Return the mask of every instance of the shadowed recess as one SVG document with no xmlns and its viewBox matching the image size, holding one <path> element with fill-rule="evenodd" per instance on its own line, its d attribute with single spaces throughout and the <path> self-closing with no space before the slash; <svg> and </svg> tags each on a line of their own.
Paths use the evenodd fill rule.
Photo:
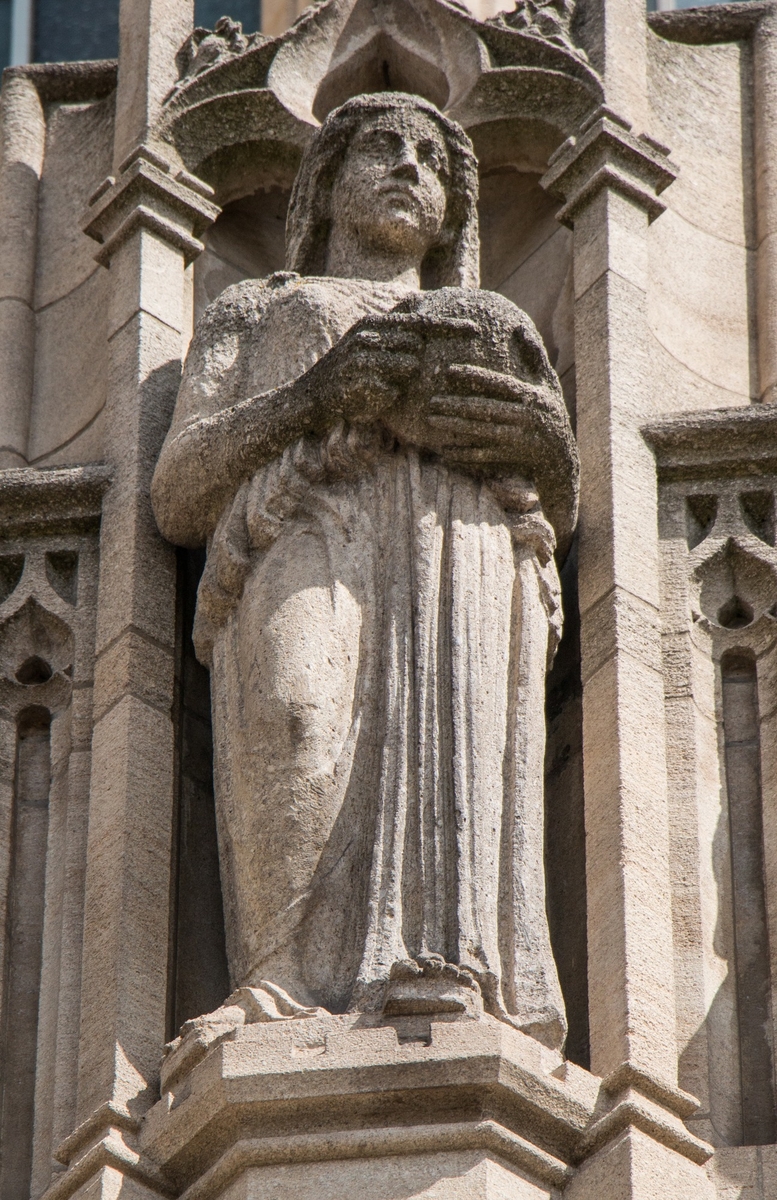
<svg viewBox="0 0 777 1200">
<path fill-rule="evenodd" d="M 174 856 L 168 1007 L 168 1036 L 175 1037 L 183 1022 L 219 1007 L 230 990 L 226 954 L 224 920 L 218 856 L 214 794 L 210 687 L 208 671 L 197 661 L 191 639 L 198 585 L 204 564 L 204 551 L 178 551 L 178 650 L 176 686 L 177 782 L 178 828 Z"/>
<path fill-rule="evenodd" d="M 713 527 L 717 514 L 717 497 L 713 495 L 699 494 L 693 494 L 686 497 L 686 515 L 688 548 L 692 549 L 707 537 Z"/>
<path fill-rule="evenodd" d="M 50 664 L 44 659 L 36 655 L 32 655 L 24 661 L 17 671 L 16 676 L 17 681 L 23 685 L 32 686 L 46 683 L 52 676 L 52 670 Z"/>
<path fill-rule="evenodd" d="M 739 498 L 743 516 L 748 528 L 758 537 L 769 545 L 774 545 L 775 537 L 774 498 L 772 492 L 768 490 L 748 492 L 741 494 Z"/>
<path fill-rule="evenodd" d="M 588 987 L 586 868 L 583 778 L 582 695 L 580 633 L 577 581 L 577 545 L 575 541 L 561 573 L 564 620 L 563 635 L 547 683 L 546 713 L 547 737 L 545 768 L 545 861 L 548 917 L 552 946 L 566 1007 L 568 1033 L 565 1050 L 570 1061 L 590 1070 Z"/>
<path fill-rule="evenodd" d="M 735 952 L 735 968 L 741 1080 L 741 1145 L 766 1145 L 774 1142 L 777 1134 L 772 1073 L 773 1051 L 771 1035 L 769 949 L 764 890 L 763 836 L 759 722 L 756 663 L 751 653 L 734 651 L 724 655 L 721 666 L 723 727 L 730 830 Z"/>
<path fill-rule="evenodd" d="M 720 609 L 718 613 L 718 623 L 725 628 L 743 628 L 752 623 L 754 616 L 752 607 L 735 594 Z"/>
<path fill-rule="evenodd" d="M 51 551 L 46 554 L 46 574 L 49 583 L 56 593 L 69 604 L 75 605 L 77 601 L 78 561 L 78 554 L 74 551 Z"/>
<path fill-rule="evenodd" d="M 25 709 L 18 718 L 17 731 L 13 826 L 7 917 L 9 949 L 7 958 L 0 1049 L 0 1143 L 4 1149 L 0 1170 L 0 1200 L 17 1200 L 30 1194 L 38 1008 L 38 998 L 41 975 L 50 775 L 50 715 L 46 709 L 36 706 Z"/>
<path fill-rule="evenodd" d="M 4 602 L 13 592 L 20 581 L 24 566 L 24 555 L 5 555 L 0 557 L 0 602 Z"/>
</svg>

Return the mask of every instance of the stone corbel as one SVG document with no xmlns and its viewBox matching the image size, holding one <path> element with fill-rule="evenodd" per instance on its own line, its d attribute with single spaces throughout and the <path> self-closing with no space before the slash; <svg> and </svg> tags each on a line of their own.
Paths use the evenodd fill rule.
<svg viewBox="0 0 777 1200">
<path fill-rule="evenodd" d="M 603 188 L 612 189 L 645 209 L 650 223 L 663 212 L 666 206 L 658 197 L 677 177 L 677 169 L 668 158 L 669 150 L 645 133 L 634 136 L 630 123 L 603 104 L 585 122 L 576 136 L 568 138 L 549 159 L 548 169 L 540 182 L 545 190 L 565 201 L 564 205 L 557 215 L 559 221 L 571 228 L 579 211 Z"/>
<path fill-rule="evenodd" d="M 703 1166 L 713 1154 L 713 1148 L 690 1132 L 684 1122 L 698 1110 L 699 1102 L 692 1096 L 678 1088 L 669 1086 L 664 1081 L 626 1061 L 601 1081 L 601 1097 L 606 1111 L 597 1114 L 583 1135 L 580 1156 L 581 1162 L 614 1141 L 629 1129 L 638 1130 L 658 1144 L 682 1156 L 697 1166 Z"/>
<path fill-rule="evenodd" d="M 200 236 L 219 215 L 221 209 L 212 202 L 213 190 L 208 184 L 183 169 L 173 175 L 174 167 L 163 155 L 147 145 L 139 145 L 120 165 L 118 178 L 109 175 L 93 195 L 82 227 L 85 233 L 102 245 L 95 257 L 101 265 L 109 267 L 113 254 L 138 227 L 146 228 L 182 252 L 187 266 L 204 248 Z"/>
<path fill-rule="evenodd" d="M 103 1170 L 112 1170 L 143 1185 L 143 1196 L 166 1198 L 174 1194 L 174 1190 L 159 1168 L 144 1156 L 136 1147 L 136 1137 L 140 1124 L 118 1106 L 106 1103 L 70 1135 L 57 1150 L 56 1156 L 68 1169 L 53 1180 L 41 1200 L 67 1200 Z"/>
</svg>

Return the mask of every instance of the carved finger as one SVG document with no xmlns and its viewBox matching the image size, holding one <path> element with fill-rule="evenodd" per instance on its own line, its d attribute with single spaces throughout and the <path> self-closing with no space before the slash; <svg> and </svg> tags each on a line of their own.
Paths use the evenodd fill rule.
<svg viewBox="0 0 777 1200">
<path fill-rule="evenodd" d="M 389 328 L 385 331 L 383 344 L 387 349 L 407 351 L 419 355 L 423 350 L 424 343 L 423 339 L 416 331 L 399 329 L 399 330 Z"/>
<path fill-rule="evenodd" d="M 536 400 L 540 394 L 539 389 L 508 374 L 468 364 L 460 364 L 454 363 L 447 368 L 447 374 L 451 384 L 461 386 L 480 395 L 499 397 L 513 403 L 519 403 Z"/>
<path fill-rule="evenodd" d="M 359 329 L 385 330 L 391 327 L 408 331 L 414 331 L 422 335 L 433 335 L 438 338 L 456 335 L 468 338 L 480 336 L 480 329 L 475 322 L 466 318 L 432 316 L 415 313 L 402 313 L 394 310 L 386 314 L 368 318 L 360 323 Z"/>
<path fill-rule="evenodd" d="M 454 417 L 464 421 L 498 423 L 509 425 L 525 424 L 526 414 L 514 401 L 506 401 L 483 396 L 465 396 L 439 395 L 431 398 L 428 403 L 428 409 L 431 414 L 447 417 Z"/>
<path fill-rule="evenodd" d="M 457 337 L 468 341 L 472 338 L 480 336 L 480 330 L 474 321 L 461 317 L 431 317 L 415 312 L 386 312 L 373 317 L 364 317 L 354 328 L 356 338 L 366 334 L 378 335 L 381 341 L 392 332 L 403 332 L 403 334 L 415 334 L 426 342 L 431 338 L 446 338 Z"/>
<path fill-rule="evenodd" d="M 354 339 L 358 346 L 363 346 L 378 350 L 400 350 L 420 354 L 423 348 L 423 339 L 415 331 L 389 328 L 380 332 L 376 330 L 362 330 L 357 333 Z"/>
<path fill-rule="evenodd" d="M 405 380 L 420 369 L 418 355 L 398 350 L 388 350 L 384 348 L 379 355 L 366 356 L 364 366 L 371 376 L 384 375 Z"/>
<path fill-rule="evenodd" d="M 487 420 L 477 422 L 472 419 L 440 414 L 432 414 L 427 417 L 428 426 L 442 437 L 450 439 L 450 445 L 486 448 L 487 460 L 491 461 L 504 450 L 506 463 L 514 457 L 508 448 L 520 441 L 520 432 L 515 425 L 498 424 Z"/>
</svg>

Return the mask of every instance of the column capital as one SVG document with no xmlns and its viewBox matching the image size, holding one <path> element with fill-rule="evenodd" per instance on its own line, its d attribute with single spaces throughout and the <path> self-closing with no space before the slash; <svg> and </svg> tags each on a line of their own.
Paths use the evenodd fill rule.
<svg viewBox="0 0 777 1200">
<path fill-rule="evenodd" d="M 603 104 L 588 118 L 576 136 L 569 137 L 550 158 L 548 169 L 541 181 L 542 188 L 565 201 L 556 218 L 571 229 L 578 215 L 604 187 L 613 190 L 642 207 L 651 222 L 664 211 L 666 206 L 658 197 L 676 178 L 679 169 L 668 159 L 669 150 L 645 133 L 634 135 L 629 122 Z"/>
<path fill-rule="evenodd" d="M 182 252 L 187 266 L 205 248 L 199 237 L 218 216 L 221 210 L 212 200 L 214 193 L 210 186 L 185 170 L 174 171 L 173 164 L 154 148 L 141 143 L 121 162 L 118 178 L 109 175 L 92 196 L 82 226 L 84 232 L 102 245 L 95 258 L 102 265 L 108 267 L 115 252 L 137 228 L 146 228 Z"/>
</svg>

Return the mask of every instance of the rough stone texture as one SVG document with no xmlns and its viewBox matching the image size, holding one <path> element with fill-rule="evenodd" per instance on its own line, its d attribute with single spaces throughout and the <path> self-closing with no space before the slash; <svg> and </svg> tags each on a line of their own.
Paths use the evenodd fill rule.
<svg viewBox="0 0 777 1200">
<path fill-rule="evenodd" d="M 103 325 L 108 291 L 108 276 L 99 269 L 78 226 L 89 196 L 110 168 L 113 130 L 113 96 L 87 104 L 58 106 L 47 123 L 45 152 L 46 172 L 41 188 L 38 228 L 38 265 L 35 290 L 36 328 L 35 382 L 26 455 L 31 464 L 51 465 L 99 460 L 103 453 L 101 412 L 105 405 L 107 369 L 107 332 Z M 63 387 L 74 400 L 66 406 L 61 402 Z"/>
<path fill-rule="evenodd" d="M 746 403 L 759 394 L 754 352 L 754 312 L 755 240 L 752 184 L 737 164 L 752 157 L 752 145 L 743 113 L 751 104 L 746 47 L 741 43 L 704 47 L 678 45 L 654 37 L 650 38 L 649 83 L 655 117 L 654 134 L 669 146 L 680 169 L 676 184 L 667 192 L 668 213 L 649 229 L 650 283 L 648 316 L 663 383 L 657 402 L 663 412 Z"/>
<path fill-rule="evenodd" d="M 656 166 L 603 112 L 584 137 L 555 159 L 545 184 L 562 194 L 575 225 L 574 262 L 578 439 L 586 488 L 582 494 L 579 555 L 588 900 L 591 1068 L 604 1075 L 626 1060 L 671 1082 L 676 1078 L 673 997 L 662 681 L 660 676 L 654 467 L 639 431 L 640 414 L 649 402 L 646 314 L 648 217 L 655 191 L 646 186 Z M 590 159 L 595 166 L 603 158 L 630 170 L 628 191 L 620 181 L 629 177 L 613 170 L 613 186 L 586 190 L 584 170 Z M 617 876 L 603 867 L 615 855 L 620 861 Z"/>
<path fill-rule="evenodd" d="M 230 290 L 206 314 L 190 350 L 175 416 L 153 487 L 162 528 L 190 540 L 196 508 L 217 518 L 200 595 L 194 642 L 212 670 L 216 748 L 216 789 L 232 982 L 280 988 L 298 1003 L 342 1010 L 456 1011 L 456 993 L 478 984 L 487 1008 L 557 1045 L 563 1037 L 562 1005 L 543 911 L 541 786 L 544 727 L 542 703 L 549 626 L 559 617 L 555 572 L 547 572 L 553 537 L 537 500 L 567 543 L 576 508 L 576 459 L 560 390 L 532 325 L 510 302 L 473 289 L 446 287 L 425 297 L 412 290 L 426 270 L 442 284 L 473 283 L 477 267 L 473 157 L 460 129 L 442 124 L 430 107 L 403 96 L 367 97 L 332 114 L 301 164 L 287 223 L 289 265 L 307 271 L 328 269 L 332 279 L 289 275 Z M 202 456 L 212 457 L 220 492 L 195 499 Z M 242 568 L 233 547 L 243 543 Z"/>
<path fill-rule="evenodd" d="M 17 466 L 25 464 L 33 377 L 34 347 L 34 317 L 32 311 L 35 269 L 35 241 L 38 195 L 45 131 L 40 98 L 33 83 L 22 76 L 10 79 L 3 91 L 2 201 L 3 265 L 0 287 L 0 327 L 2 331 L 2 364 L 4 384 L 2 438 L 0 445 L 3 466 Z"/>
<path fill-rule="evenodd" d="M 727 655 L 752 652 L 758 683 L 758 720 L 765 739 L 774 705 L 767 692 L 774 670 L 774 630 L 769 611 L 774 587 L 773 513 L 775 448 L 771 409 L 751 409 L 748 421 L 738 421 L 730 411 L 686 416 L 655 425 L 648 435 L 656 448 L 662 487 L 660 530 L 664 584 L 664 651 L 670 740 L 669 768 L 672 785 L 673 867 L 680 1082 L 702 1100 L 693 1127 L 717 1145 L 769 1139 L 769 1133 L 744 1132 L 749 1120 L 770 1120 L 769 1101 L 752 1092 L 755 1086 L 772 1086 L 773 1025 L 761 1017 L 747 1024 L 747 1004 L 771 985 L 771 972 L 763 962 L 748 988 L 746 1004 L 737 1004 L 737 993 L 748 965 L 748 936 L 765 920 L 770 931 L 773 859 L 769 796 L 772 754 L 765 740 L 760 755 L 762 796 L 748 825 L 739 824 L 758 779 L 732 779 L 729 743 L 735 750 L 745 714 L 741 701 L 732 711 L 723 680 Z M 742 837 L 764 839 L 761 863 L 753 862 L 754 882 L 742 888 Z M 758 1043 L 756 1072 L 745 1067 L 754 1040 Z M 732 781 L 737 811 L 730 811 Z"/>
<path fill-rule="evenodd" d="M 4 567 L 0 631 L 3 780 L 2 874 L 3 920 L 11 932 L 4 953 L 3 1085 L 2 1104 L 5 1152 L 0 1177 L 1 1194 L 8 1197 L 41 1190 L 48 1181 L 52 1149 L 72 1125 L 77 1048 L 84 854 L 96 589 L 96 535 L 102 493 L 108 481 L 104 469 L 57 471 L 8 470 L 0 475 L 0 509 L 4 526 L 0 563 Z M 34 1124 L 32 1118 L 33 1086 L 35 1093 Z"/>
<path fill-rule="evenodd" d="M 776 437 L 771 406 L 776 376 L 775 10 L 770 0 L 646 14 L 640 0 L 521 0 L 507 13 L 431 0 L 329 0 L 306 11 L 265 2 L 262 33 L 228 19 L 195 31 L 190 2 L 121 0 L 121 61 L 16 67 L 4 76 L 0 146 L 0 463 L 0 520 L 0 1050 L 4 1058 L 0 1187 L 12 1200 L 304 1195 L 638 1197 L 776 1200 L 775 1145 L 739 1145 L 773 1138 L 777 917 Z M 378 808 L 391 765 L 410 766 L 409 802 L 382 813 L 422 815 L 380 860 L 384 893 L 405 891 L 401 957 L 417 952 L 427 919 L 427 952 L 388 979 L 388 1012 L 325 1014 L 315 1004 L 347 1008 L 347 993 L 245 986 L 229 997 L 219 891 L 205 668 L 194 662 L 195 551 L 174 552 L 157 531 L 148 494 L 194 326 L 214 301 L 243 348 L 279 313 L 274 377 L 248 355 L 202 366 L 206 314 L 189 361 L 231 403 L 311 378 L 310 400 L 339 397 L 300 428 L 298 396 L 260 428 L 263 466 L 243 428 L 234 454 L 169 477 L 165 502 L 192 543 L 215 531 L 196 629 L 203 657 L 247 643 L 261 654 L 234 654 L 230 670 L 256 701 L 252 721 L 276 720 L 273 739 L 217 736 L 221 782 L 226 746 L 251 798 L 289 795 L 321 760 L 323 774 L 302 797 L 318 817 L 333 812 L 351 680 L 362 686 L 357 817 Z M 310 206 L 291 238 L 294 279 L 285 274 L 284 227 L 295 175 L 324 118 L 354 95 L 416 93 L 467 131 L 478 163 L 482 294 L 476 290 L 472 161 L 451 188 L 457 217 L 419 278 L 371 253 L 349 266 L 341 226 L 361 222 L 370 205 L 337 191 L 341 229 L 325 229 L 332 179 L 308 175 Z M 559 1038 L 557 966 L 569 1023 L 568 1060 L 484 1012 L 474 976 L 441 959 L 462 957 L 458 900 L 468 888 L 487 929 L 538 929 L 540 951 L 523 956 L 553 1010 L 540 1035 Z M 288 942 L 274 957 L 327 975 L 337 914 L 365 915 L 364 898 L 337 879 L 369 873 L 344 835 L 345 855 L 323 891 L 330 956 Z M 541 842 L 544 647 L 556 638 L 549 525 L 556 529 L 567 635 L 548 682 L 545 872 Z M 456 854 L 469 831 L 418 798 L 466 795 L 463 745 L 488 798 L 458 809 L 480 821 L 471 858 Z M 527 807 L 516 871 L 494 861 L 494 821 L 518 796 Z M 582 454 L 580 538 L 563 564 L 571 523 L 569 444 L 559 380 Z M 373 660 L 392 624 L 412 648 L 414 688 Z M 50 785 L 30 788 L 21 763 L 48 723 Z M 505 711 L 527 737 L 503 758 L 523 772 L 519 792 L 498 770 Z M 465 951 L 515 979 L 506 939 Z M 338 832 L 371 845 L 376 824 L 356 819 Z M 220 694 L 224 728 L 233 728 L 239 688 Z M 32 868 L 23 861 L 31 814 L 39 829 Z M 335 961 L 343 979 L 359 971 L 356 950 Z M 399 927 L 386 907 L 372 921 L 382 936 Z M 420 205 L 432 226 L 444 186 Z M 405 481 L 413 512 L 383 486 Z M 286 829 L 273 863 L 291 861 Z M 448 864 L 436 891 L 430 859 Z M 241 864 L 260 892 L 267 875 Z M 457 1013 L 402 1015 L 419 1005 Z M 529 883 L 516 902 L 503 884 Z M 356 919 L 345 930 L 363 948 Z"/>
<path fill-rule="evenodd" d="M 230 1188 L 253 1187 L 247 1194 L 270 1195 L 290 1164 L 299 1164 L 294 1177 L 307 1189 L 318 1173 L 329 1182 L 339 1162 L 346 1188 L 371 1174 L 380 1193 L 406 1177 L 409 1196 L 425 1195 L 430 1164 L 456 1194 L 462 1194 L 461 1161 L 487 1164 L 486 1196 L 556 1195 L 579 1180 L 570 1164 L 584 1161 L 578 1196 L 597 1196 L 589 1178 L 608 1151 L 603 1143 L 621 1144 L 628 1125 L 635 1148 L 627 1174 L 638 1186 L 616 1188 L 611 1195 L 649 1195 L 651 1158 L 677 1195 L 707 1196 L 710 1188 L 702 1166 L 710 1151 L 686 1133 L 674 1109 L 688 1112 L 688 1097 L 656 1091 L 656 1082 L 625 1075 L 601 1082 L 557 1054 L 494 1018 L 461 1022 L 451 1017 L 396 1017 L 388 1024 L 361 1016 L 320 1015 L 302 1020 L 269 1024 L 252 1021 L 237 1030 L 223 1026 L 209 1053 L 203 1042 L 184 1059 L 174 1046 L 162 1071 L 162 1099 L 146 1117 L 140 1139 L 140 1150 L 160 1165 L 188 1200 L 234 1195 Z"/>
</svg>

